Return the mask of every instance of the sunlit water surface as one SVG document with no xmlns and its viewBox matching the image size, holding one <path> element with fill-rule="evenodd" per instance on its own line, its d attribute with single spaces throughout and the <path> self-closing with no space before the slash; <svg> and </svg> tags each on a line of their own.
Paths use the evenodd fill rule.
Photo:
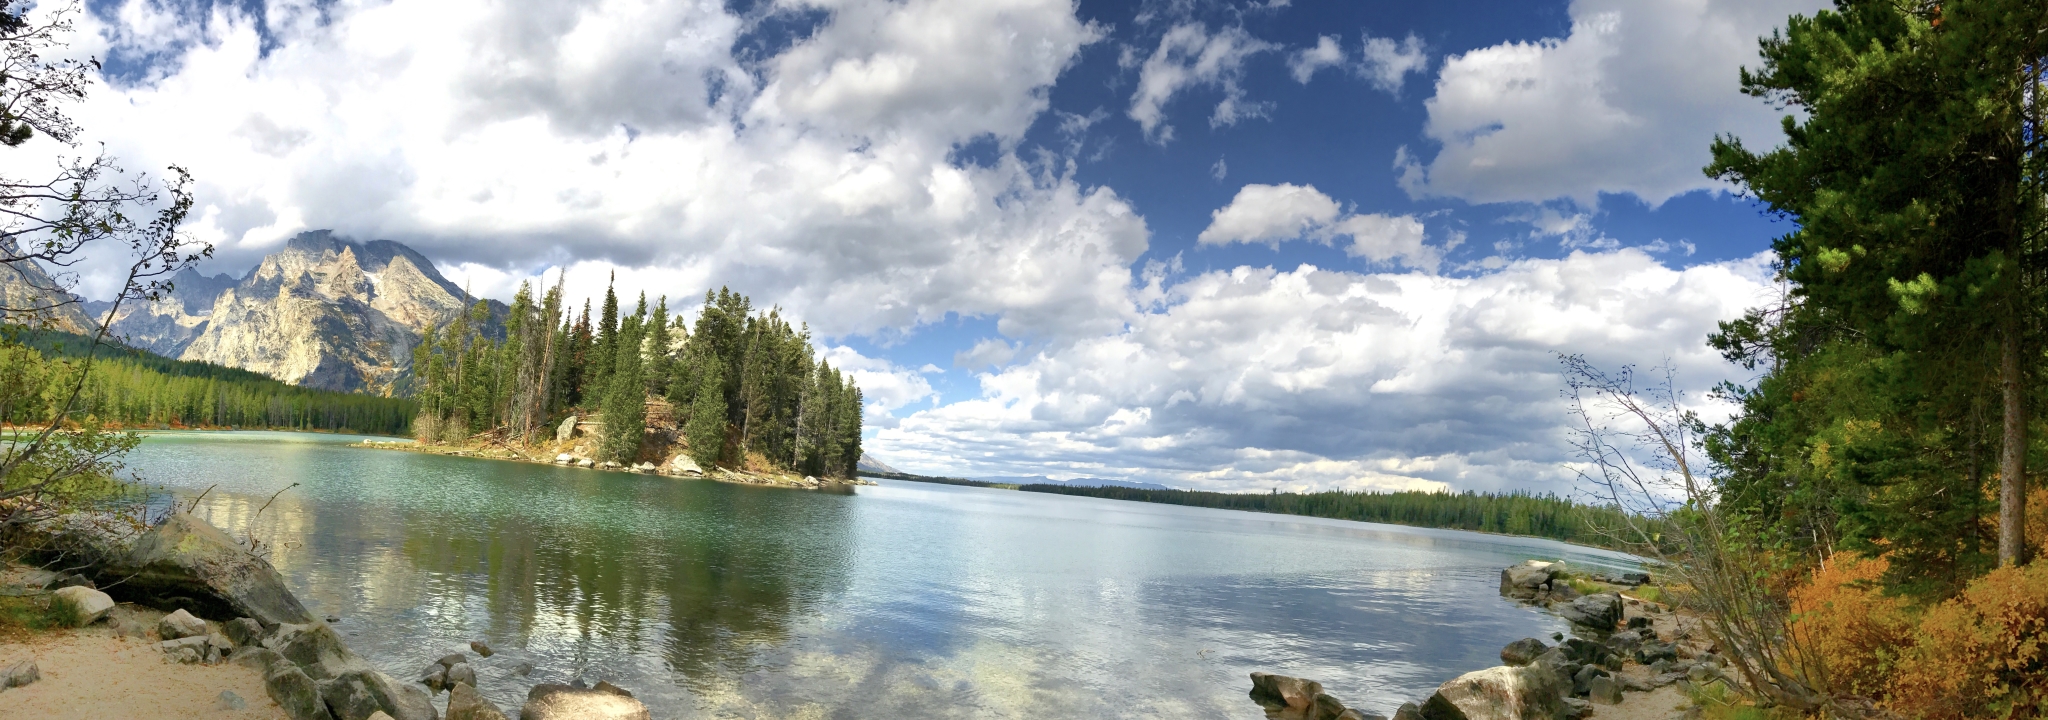
<svg viewBox="0 0 2048 720">
<path fill-rule="evenodd" d="M 473 638 L 488 641 L 499 653 L 478 663 L 483 692 L 503 707 L 516 708 L 534 682 L 607 679 L 632 690 L 661 718 L 1261 718 L 1264 714 L 1246 698 L 1248 671 L 1261 670 L 1314 678 L 1348 704 L 1386 713 L 1459 673 L 1495 664 L 1503 643 L 1565 629 L 1558 620 L 1497 598 L 1499 568 L 1532 556 L 1618 566 L 1619 556 L 1542 540 L 896 481 L 836 494 L 348 447 L 345 436 L 237 432 L 152 434 L 130 458 L 132 469 L 186 503 L 208 489 L 196 511 L 232 533 L 257 537 L 309 609 L 330 616 L 357 651 L 400 679 Z M 537 668 L 527 677 L 511 673 L 522 660 Z M 259 513 L 271 495 L 298 482 Z"/>
</svg>

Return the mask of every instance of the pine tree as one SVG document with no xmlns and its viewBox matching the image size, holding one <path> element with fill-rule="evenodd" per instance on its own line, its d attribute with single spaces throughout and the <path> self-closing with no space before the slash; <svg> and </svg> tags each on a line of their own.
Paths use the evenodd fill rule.
<svg viewBox="0 0 2048 720">
<path fill-rule="evenodd" d="M 617 298 L 610 280 L 608 282 L 599 323 L 594 329 L 595 335 L 590 361 L 591 371 L 584 383 L 584 394 L 592 400 L 600 401 L 607 396 L 610 376 L 616 362 L 619 326 L 619 311 Z"/>
<path fill-rule="evenodd" d="M 643 294 L 638 313 L 625 319 L 614 339 L 615 363 L 603 405 L 604 418 L 603 455 L 613 462 L 632 463 L 637 456 L 644 438 L 645 420 L 644 362 L 638 349 L 642 339 L 642 325 L 645 320 L 645 302 Z"/>
<path fill-rule="evenodd" d="M 689 419 L 684 428 L 691 458 L 708 471 L 722 461 L 727 423 L 727 412 L 722 391 L 724 383 L 718 364 L 708 362 L 698 376 L 700 386 L 690 407 Z"/>
</svg>

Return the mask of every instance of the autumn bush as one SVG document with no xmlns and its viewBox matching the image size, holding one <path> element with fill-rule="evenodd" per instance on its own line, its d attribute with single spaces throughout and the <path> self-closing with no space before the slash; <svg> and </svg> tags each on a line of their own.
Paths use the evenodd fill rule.
<svg viewBox="0 0 2048 720">
<path fill-rule="evenodd" d="M 1793 639 L 1795 672 L 1825 694 L 1836 697 L 1880 698 L 1887 689 L 1902 650 L 1913 642 L 1914 621 L 1906 600 L 1882 594 L 1879 581 L 1890 567 L 1887 557 L 1866 558 L 1854 552 L 1841 552 L 1832 557 L 1827 566 L 1813 573 L 1809 581 L 1788 593 L 1792 614 L 1789 628 Z"/>
<path fill-rule="evenodd" d="M 2040 718 L 2048 715 L 2048 562 L 2036 561 L 2026 566 L 2000 568 L 1971 583 L 1961 595 L 1930 609 L 1919 624 L 1913 644 L 1905 647 L 1890 692 L 1890 708 L 1911 717 L 1939 720 Z"/>
</svg>

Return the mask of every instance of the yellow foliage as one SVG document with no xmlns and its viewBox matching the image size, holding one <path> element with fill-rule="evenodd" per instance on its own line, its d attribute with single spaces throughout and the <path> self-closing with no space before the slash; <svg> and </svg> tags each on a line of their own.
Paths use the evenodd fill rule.
<svg viewBox="0 0 2048 720">
<path fill-rule="evenodd" d="M 1820 690 L 1830 695 L 1875 698 L 1883 693 L 1902 649 L 1912 641 L 1912 618 L 1904 599 L 1882 595 L 1877 582 L 1890 566 L 1886 557 L 1866 558 L 1850 551 L 1834 555 L 1828 566 L 1814 573 L 1808 582 L 1790 591 L 1792 618 L 1790 629 L 1795 645 L 1803 650 L 1796 669 Z"/>
<path fill-rule="evenodd" d="M 2048 487 L 2036 489 L 2028 495 L 2025 528 L 2026 537 L 2033 549 L 2033 555 L 2036 559 L 2048 554 Z"/>
<path fill-rule="evenodd" d="M 1892 709 L 1911 716 L 1937 720 L 2040 718 L 2048 714 L 2048 562 L 2036 561 L 2026 566 L 2000 568 L 1975 581 L 1961 595 L 1930 610 L 1920 624 L 1916 643 L 1904 651 L 1890 695 Z"/>
</svg>

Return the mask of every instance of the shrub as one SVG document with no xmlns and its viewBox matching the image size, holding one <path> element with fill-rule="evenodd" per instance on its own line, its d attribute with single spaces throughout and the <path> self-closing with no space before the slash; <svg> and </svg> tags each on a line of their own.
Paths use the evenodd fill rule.
<svg viewBox="0 0 2048 720">
<path fill-rule="evenodd" d="M 1930 610 L 1920 625 L 1916 643 L 1904 652 L 1891 693 L 1891 709 L 1931 720 L 1991 718 L 2038 718 L 2048 713 L 2048 562 L 2036 561 L 2024 567 L 2002 567 L 1971 583 L 1961 595 Z"/>
<path fill-rule="evenodd" d="M 1878 586 L 1891 564 L 1886 557 L 1865 558 L 1854 552 L 1836 553 L 1827 566 L 1813 573 L 1808 582 L 1789 592 L 1791 615 L 1789 626 L 1793 641 L 1795 671 L 1816 689 L 1828 695 L 1879 698 L 1887 688 L 1902 649 L 1912 642 L 1913 623 L 1905 600 L 1883 595 Z"/>
</svg>

